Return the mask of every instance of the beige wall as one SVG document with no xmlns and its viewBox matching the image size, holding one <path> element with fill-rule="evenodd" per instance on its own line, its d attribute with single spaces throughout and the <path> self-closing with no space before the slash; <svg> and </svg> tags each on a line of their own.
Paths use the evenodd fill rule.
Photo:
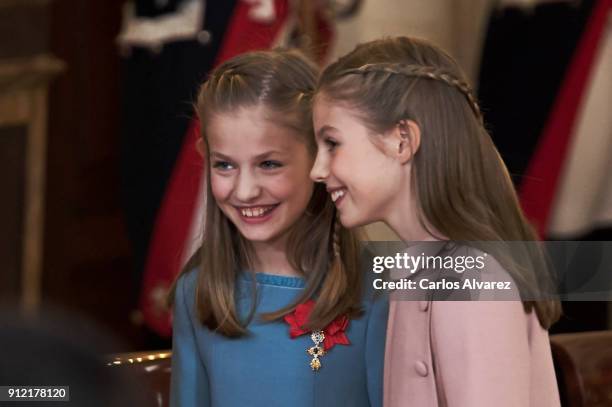
<svg viewBox="0 0 612 407">
<path fill-rule="evenodd" d="M 360 13 L 351 19 L 338 23 L 337 42 L 332 53 L 332 60 L 353 49 L 356 44 L 384 36 L 408 35 L 427 39 L 446 49 L 459 61 L 473 83 L 476 76 L 482 41 L 482 34 L 485 29 L 489 6 L 493 0 L 364 0 Z"/>
</svg>

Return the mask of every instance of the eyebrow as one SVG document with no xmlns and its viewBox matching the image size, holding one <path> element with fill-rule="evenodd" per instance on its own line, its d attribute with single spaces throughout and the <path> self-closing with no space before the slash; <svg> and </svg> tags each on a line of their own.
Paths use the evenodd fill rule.
<svg viewBox="0 0 612 407">
<path fill-rule="evenodd" d="M 224 160 L 229 161 L 231 161 L 231 159 L 230 157 L 225 155 L 218 152 L 212 151 L 211 153 L 211 157 L 213 157 Z"/>
<path fill-rule="evenodd" d="M 254 160 L 257 161 L 262 160 L 274 154 L 284 155 L 283 154 L 283 152 L 276 150 L 271 150 L 258 155 L 254 157 Z M 228 161 L 232 161 L 232 158 L 221 153 L 214 151 L 210 155 L 216 158 Z"/>
<path fill-rule="evenodd" d="M 320 138 L 324 137 L 326 133 L 331 132 L 336 132 L 339 130 L 335 128 L 335 127 L 327 125 L 323 125 L 316 133 L 316 137 L 319 138 Z"/>
</svg>

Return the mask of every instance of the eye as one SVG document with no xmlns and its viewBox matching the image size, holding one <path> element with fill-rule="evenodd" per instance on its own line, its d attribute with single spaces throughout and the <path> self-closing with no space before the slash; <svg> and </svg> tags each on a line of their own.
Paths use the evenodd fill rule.
<svg viewBox="0 0 612 407">
<path fill-rule="evenodd" d="M 234 167 L 230 162 L 226 161 L 222 161 L 218 160 L 220 161 L 215 161 L 213 164 L 213 168 L 223 171 L 228 171 L 232 169 L 234 169 Z"/>
<path fill-rule="evenodd" d="M 262 162 L 261 161 L 260 167 L 264 169 L 274 169 L 282 167 L 283 165 L 281 162 L 272 160 L 267 160 Z"/>
<path fill-rule="evenodd" d="M 328 137 L 329 138 L 325 138 L 323 141 L 325 145 L 330 152 L 334 150 L 339 144 L 338 142 L 333 139 Z"/>
</svg>

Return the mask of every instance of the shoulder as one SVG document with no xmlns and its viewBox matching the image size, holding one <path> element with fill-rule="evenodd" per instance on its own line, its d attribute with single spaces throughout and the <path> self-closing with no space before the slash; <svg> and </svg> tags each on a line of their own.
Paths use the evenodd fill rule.
<svg viewBox="0 0 612 407">
<path fill-rule="evenodd" d="M 386 327 L 386 321 L 388 313 L 389 301 L 388 293 L 384 290 L 379 290 L 374 288 L 374 280 L 381 277 L 372 272 L 372 260 L 374 256 L 374 253 L 366 248 L 361 253 L 360 265 L 362 272 L 362 305 L 368 320 L 384 320 Z"/>
<path fill-rule="evenodd" d="M 190 269 L 183 273 L 183 275 L 179 278 L 183 280 L 183 284 L 187 287 L 195 286 L 197 284 L 197 280 L 200 273 L 200 271 L 199 267 L 195 267 Z"/>
<path fill-rule="evenodd" d="M 372 271 L 372 260 L 374 256 L 370 251 L 366 254 L 362 254 L 360 263 L 362 282 L 362 297 L 363 301 L 366 305 L 369 303 L 388 302 L 388 294 L 387 290 L 375 289 L 375 280 L 381 278 L 380 276 Z"/>
<path fill-rule="evenodd" d="M 474 259 L 476 267 L 471 269 L 467 268 L 459 274 L 461 280 L 459 292 L 463 294 L 456 298 L 468 300 L 433 301 L 431 308 L 433 324 L 440 323 L 447 324 L 458 329 L 471 329 L 477 326 L 481 327 L 505 325 L 510 326 L 524 325 L 527 319 L 516 283 L 511 275 L 502 265 L 494 255 L 478 248 L 465 245 L 455 245 L 449 252 L 455 257 Z"/>
<path fill-rule="evenodd" d="M 495 253 L 491 253 L 480 248 L 458 244 L 453 244 L 450 250 L 445 250 L 443 255 L 449 255 L 454 258 L 454 270 L 450 271 L 454 278 L 458 278 L 459 289 L 454 292 L 459 295 L 450 298 L 455 300 L 488 301 L 520 301 L 521 297 L 519 288 L 514 277 L 502 264 Z"/>
<path fill-rule="evenodd" d="M 500 336 L 522 338 L 527 330 L 527 324 L 529 315 L 525 312 L 515 280 L 494 255 L 474 247 L 459 245 L 452 251 L 454 256 L 460 256 L 481 259 L 482 268 L 464 271 L 461 275 L 460 291 L 462 295 L 458 297 L 468 300 L 432 301 L 429 310 L 431 314 L 431 326 L 434 331 L 446 333 L 438 336 L 439 340 L 445 341 L 454 337 L 471 337 L 478 341 L 484 338 L 498 340 Z"/>
<path fill-rule="evenodd" d="M 198 279 L 199 272 L 199 268 L 194 268 L 185 271 L 181 274 L 176 283 L 175 290 L 175 306 L 186 306 L 193 305 L 195 298 Z"/>
<path fill-rule="evenodd" d="M 521 301 L 488 301 L 474 300 L 472 301 L 435 301 L 431 303 L 432 321 L 432 325 L 446 325 L 458 330 L 470 329 L 479 326 L 478 330 L 489 327 L 510 326 L 525 328 L 528 316 L 524 309 Z"/>
</svg>

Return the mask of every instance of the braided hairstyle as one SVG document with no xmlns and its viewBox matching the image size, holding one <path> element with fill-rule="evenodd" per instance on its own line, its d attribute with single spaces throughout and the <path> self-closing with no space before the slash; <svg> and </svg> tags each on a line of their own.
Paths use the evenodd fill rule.
<svg viewBox="0 0 612 407">
<path fill-rule="evenodd" d="M 415 38 L 397 37 L 377 40 L 358 45 L 354 50 L 327 67 L 320 76 L 314 100 L 321 98 L 349 109 L 369 131 L 374 146 L 380 145 L 375 141 L 407 119 L 417 124 L 421 133 L 420 144 L 411 161 L 411 189 L 418 202 L 419 219 L 423 227 L 435 236 L 434 230 L 453 241 L 536 241 L 538 237 L 522 213 L 515 190 L 507 170 L 484 125 L 480 107 L 465 76 L 453 58 L 436 46 Z M 543 255 L 531 245 L 525 245 L 525 263 L 519 264 L 501 253 L 493 253 L 517 283 L 524 298 L 535 299 L 538 293 L 549 292 L 552 280 L 545 266 Z M 560 316 L 560 307 L 557 301 L 523 301 L 525 311 L 535 310 L 543 327 L 547 328 Z"/>
<path fill-rule="evenodd" d="M 445 83 L 449 86 L 458 89 L 466 98 L 478 120 L 482 123 L 483 121 L 479 105 L 469 84 L 463 80 L 453 76 L 453 74 L 439 68 L 431 66 L 412 65 L 399 63 L 377 63 L 372 64 L 366 64 L 358 68 L 345 71 L 344 74 L 353 74 L 386 73 L 396 75 L 403 75 L 407 77 L 424 78 L 439 81 Z"/>
</svg>

